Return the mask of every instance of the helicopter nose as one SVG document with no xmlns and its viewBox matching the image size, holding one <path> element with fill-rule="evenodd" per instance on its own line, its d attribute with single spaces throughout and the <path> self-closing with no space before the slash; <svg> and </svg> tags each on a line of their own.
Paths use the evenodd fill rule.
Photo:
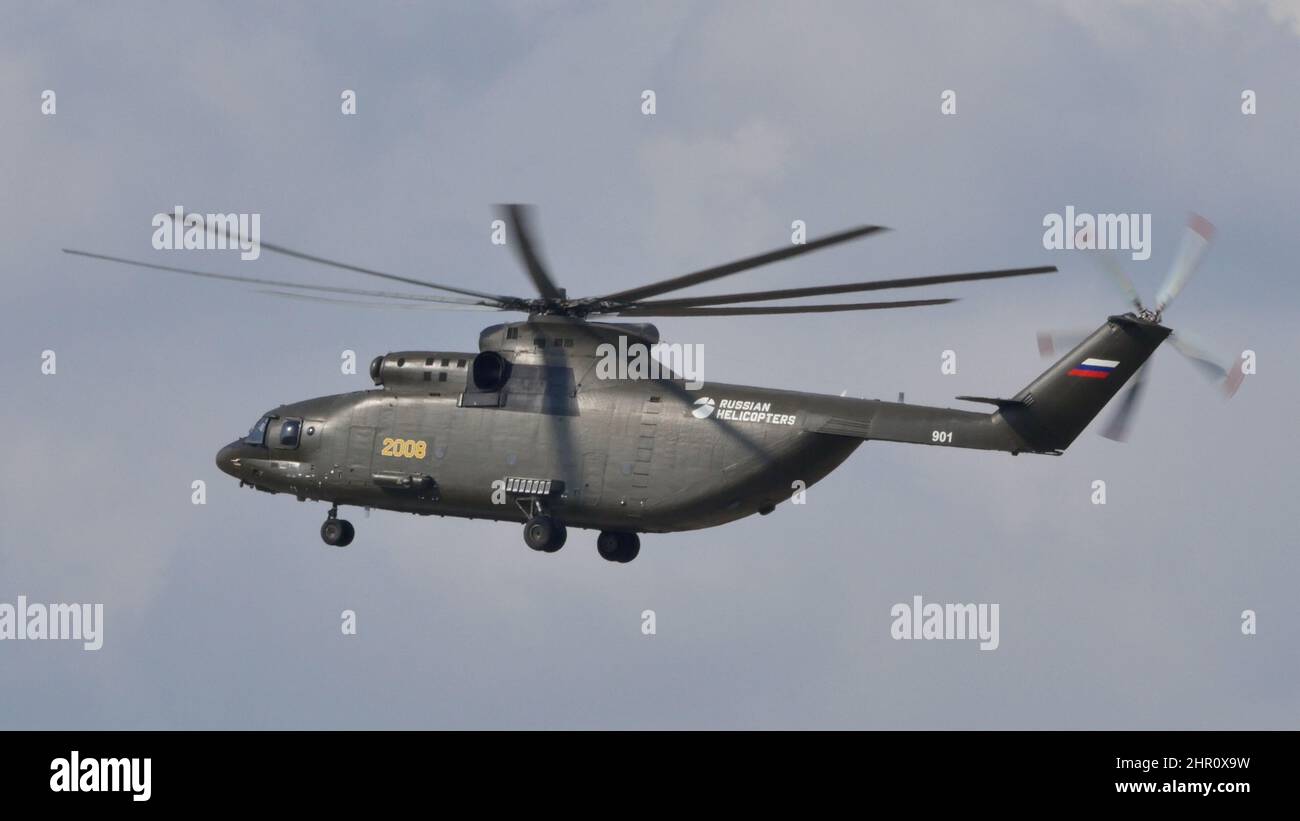
<svg viewBox="0 0 1300 821">
<path fill-rule="evenodd" d="M 241 465 L 240 452 L 240 442 L 237 440 L 221 448 L 216 455 L 216 464 L 221 471 L 235 477 L 239 477 Z"/>
</svg>

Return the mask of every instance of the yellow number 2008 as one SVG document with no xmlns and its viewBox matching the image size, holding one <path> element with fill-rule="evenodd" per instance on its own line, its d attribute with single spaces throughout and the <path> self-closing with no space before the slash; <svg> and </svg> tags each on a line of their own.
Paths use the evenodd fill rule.
<svg viewBox="0 0 1300 821">
<path fill-rule="evenodd" d="M 415 440 L 384 437 L 381 455 L 393 457 L 423 459 L 427 453 L 427 443 L 423 440 Z"/>
</svg>

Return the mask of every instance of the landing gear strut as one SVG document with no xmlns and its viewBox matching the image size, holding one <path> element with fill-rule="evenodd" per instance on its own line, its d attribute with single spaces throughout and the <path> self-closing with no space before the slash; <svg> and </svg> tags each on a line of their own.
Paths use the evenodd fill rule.
<svg viewBox="0 0 1300 821">
<path fill-rule="evenodd" d="M 530 517 L 525 523 L 524 536 L 526 544 L 532 549 L 549 553 L 553 553 L 562 548 L 567 539 L 567 528 L 561 523 L 545 515 L 539 514 Z"/>
<path fill-rule="evenodd" d="M 337 518 L 338 511 L 337 504 L 331 507 L 326 520 L 321 527 L 321 537 L 328 546 L 346 547 L 352 542 L 355 535 L 354 527 L 350 522 Z"/>
<path fill-rule="evenodd" d="M 602 531 L 597 540 L 597 549 L 602 558 L 613 562 L 626 563 L 636 558 L 639 553 L 640 545 L 639 537 L 636 533 L 626 532 Z"/>
</svg>

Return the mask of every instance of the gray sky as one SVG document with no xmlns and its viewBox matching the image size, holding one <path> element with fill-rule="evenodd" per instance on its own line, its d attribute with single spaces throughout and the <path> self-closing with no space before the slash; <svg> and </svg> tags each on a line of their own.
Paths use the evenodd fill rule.
<svg viewBox="0 0 1300 821">
<path fill-rule="evenodd" d="M 0 340 L 8 455 L 0 465 L 0 598 L 105 603 L 105 647 L 92 654 L 69 642 L 0 642 L 0 728 L 615 727 L 1112 728 L 1297 727 L 1296 386 L 1296 152 L 1300 126 L 1300 3 L 1184 3 L 632 4 L 5 4 L 0 41 L 0 242 L 4 291 Z M 927 290 L 964 299 L 953 306 L 876 314 L 657 322 L 667 340 L 705 343 L 710 380 L 946 404 L 957 394 L 1005 395 L 1041 371 L 1033 334 L 1040 327 L 1092 327 L 1124 306 L 1087 257 L 1042 249 L 1042 216 L 1062 210 L 1151 212 L 1153 256 L 1125 266 L 1149 297 L 1167 270 L 1187 211 L 1205 213 L 1220 231 L 1209 257 L 1166 319 L 1235 351 L 1257 350 L 1260 371 L 1226 404 L 1177 355 L 1161 350 L 1132 442 L 1118 446 L 1087 431 L 1061 459 L 868 443 L 797 506 L 709 531 L 645 537 L 637 562 L 617 567 L 597 558 L 592 533 L 575 532 L 558 555 L 529 552 L 516 525 L 359 513 L 350 549 L 325 549 L 317 533 L 325 506 L 241 490 L 213 466 L 213 453 L 276 403 L 369 386 L 367 376 L 339 373 L 340 351 L 473 350 L 487 314 L 390 312 L 282 302 L 234 285 L 186 281 L 63 256 L 63 245 L 179 263 L 150 247 L 150 217 L 172 207 L 261 213 L 263 238 L 366 264 L 492 291 L 528 292 L 510 252 L 488 242 L 491 202 L 536 202 L 548 259 L 570 295 L 609 291 L 785 244 L 794 218 L 817 234 L 868 221 L 894 232 L 737 278 L 740 289 L 1055 263 L 1058 276 Z M 890 606 L 918 594 L 933 602 L 999 602 L 1002 646 L 890 640 Z M 213 253 L 210 269 L 367 287 L 343 275 L 266 255 L 254 264 Z M 358 116 L 340 116 L 342 89 L 358 92 Z M 340 635 L 341 610 L 357 611 L 358 636 Z M 1258 611 L 1258 636 L 1241 636 L 1239 614 Z M 58 375 L 40 375 L 40 351 L 57 351 Z M 957 91 L 957 116 L 938 114 L 943 89 Z M 208 481 L 208 505 L 190 505 L 192 480 Z M 1108 505 L 1090 504 L 1092 480 L 1108 481 Z M 939 374 L 942 350 L 958 352 L 958 374 Z M 640 114 L 642 89 L 657 91 L 657 115 Z M 640 635 L 644 608 L 656 610 L 658 635 Z M 40 115 L 42 90 L 57 92 L 57 115 Z M 1258 93 L 1258 114 L 1239 113 L 1245 88 Z"/>
</svg>

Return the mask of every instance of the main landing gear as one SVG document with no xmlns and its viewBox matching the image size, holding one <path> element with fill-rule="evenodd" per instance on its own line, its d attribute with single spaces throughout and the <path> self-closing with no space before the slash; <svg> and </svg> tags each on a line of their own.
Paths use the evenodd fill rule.
<svg viewBox="0 0 1300 821">
<path fill-rule="evenodd" d="M 557 552 L 563 547 L 567 539 L 567 528 L 561 523 L 550 517 L 543 514 L 537 514 L 530 517 L 526 522 L 524 528 L 524 538 L 527 545 L 534 550 L 551 553 Z"/>
<path fill-rule="evenodd" d="M 336 504 L 331 507 L 326 520 L 321 527 L 321 536 L 326 545 L 341 547 L 345 547 L 351 543 L 355 535 L 354 527 L 350 522 L 337 518 L 338 509 Z"/>
<path fill-rule="evenodd" d="M 613 562 L 626 563 L 636 558 L 639 553 L 640 545 L 639 537 L 636 533 L 626 532 L 602 531 L 597 540 L 597 549 L 602 558 Z"/>
<path fill-rule="evenodd" d="M 524 526 L 524 538 L 527 545 L 534 550 L 551 553 L 558 551 L 565 544 L 567 537 L 567 529 L 562 523 L 542 513 L 537 513 L 528 518 Z M 627 563 L 636 558 L 640 549 L 639 535 L 631 532 L 602 531 L 597 540 L 597 548 L 600 555 L 607 560 L 620 563 Z"/>
</svg>

